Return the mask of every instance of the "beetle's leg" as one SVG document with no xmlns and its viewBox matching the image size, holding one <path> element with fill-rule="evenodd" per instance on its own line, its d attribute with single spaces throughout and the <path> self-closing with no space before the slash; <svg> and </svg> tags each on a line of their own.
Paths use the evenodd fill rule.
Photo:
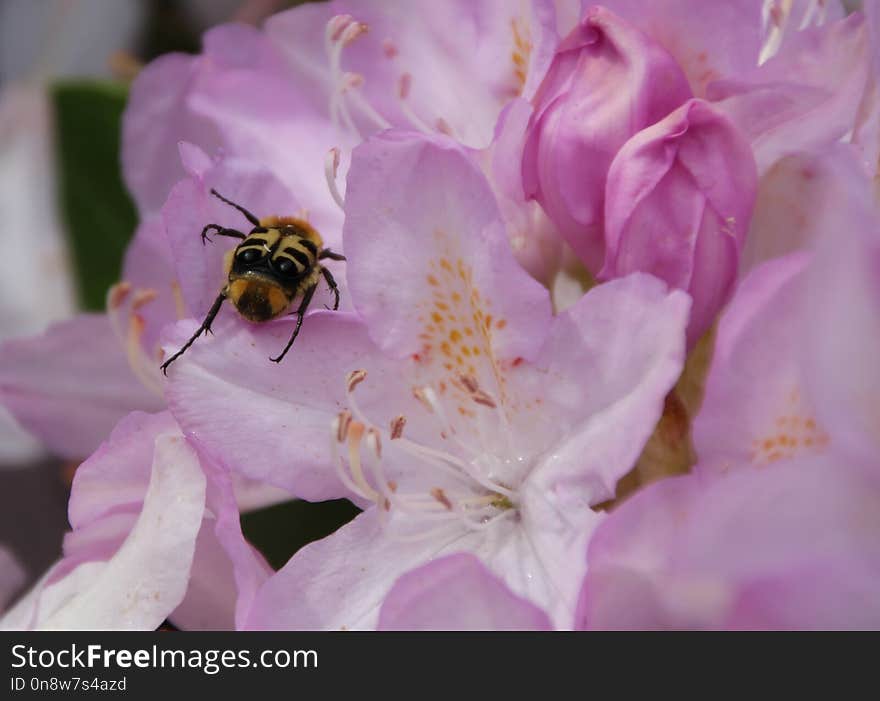
<svg viewBox="0 0 880 701">
<path fill-rule="evenodd" d="M 185 352 L 202 333 L 210 332 L 210 326 L 217 315 L 223 302 L 226 298 L 226 290 L 224 289 L 215 300 L 205 319 L 201 325 L 181 349 L 169 358 L 161 367 L 163 374 L 167 375 L 167 367 Z"/>
<path fill-rule="evenodd" d="M 203 229 L 201 233 L 202 244 L 204 245 L 206 241 L 212 241 L 208 236 L 208 232 L 212 231 L 217 235 L 225 236 L 240 239 L 242 240 L 246 238 L 245 234 L 236 230 L 223 227 L 216 224 L 208 224 Z"/>
<path fill-rule="evenodd" d="M 243 207 L 220 195 L 216 190 L 212 189 L 210 193 L 225 203 L 235 208 L 247 218 L 249 222 L 255 226 L 260 226 L 258 218 Z"/>
<path fill-rule="evenodd" d="M 303 321 L 304 315 L 310 303 L 316 289 L 318 285 L 312 285 L 304 294 L 303 298 L 296 312 L 297 316 L 297 320 L 295 328 L 291 337 L 283 351 L 278 357 L 269 359 L 274 362 L 278 363 L 282 360 L 293 344 L 300 330 Z"/>
<path fill-rule="evenodd" d="M 335 299 L 333 309 L 334 311 L 338 310 L 340 299 L 340 293 L 336 282 L 330 271 L 326 267 L 321 267 L 321 273 L 334 295 Z"/>
<path fill-rule="evenodd" d="M 336 253 L 329 249 L 323 249 L 317 258 L 322 259 L 328 258 L 332 260 L 343 261 L 347 260 L 345 256 L 341 254 Z"/>
</svg>

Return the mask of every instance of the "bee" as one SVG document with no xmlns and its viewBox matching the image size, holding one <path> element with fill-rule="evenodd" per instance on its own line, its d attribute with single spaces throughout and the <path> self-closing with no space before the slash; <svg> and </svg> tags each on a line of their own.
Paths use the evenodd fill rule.
<svg viewBox="0 0 880 701">
<path fill-rule="evenodd" d="M 344 261 L 345 257 L 324 247 L 320 234 L 303 219 L 273 216 L 259 219 L 243 207 L 227 199 L 212 188 L 211 194 L 240 212 L 253 227 L 248 234 L 215 224 L 206 224 L 201 233 L 202 243 L 213 242 L 208 233 L 242 240 L 237 246 L 226 253 L 224 260 L 224 270 L 227 280 L 201 325 L 187 342 L 160 367 L 165 374 L 168 366 L 185 352 L 201 334 L 211 332 L 211 325 L 225 300 L 229 299 L 241 317 L 255 324 L 282 316 L 298 297 L 300 302 L 295 312 L 297 319 L 292 335 L 282 352 L 271 361 L 279 363 L 294 343 L 321 277 L 325 280 L 334 295 L 334 310 L 338 309 L 340 297 L 338 287 L 330 271 L 318 262 L 325 259 Z"/>
</svg>

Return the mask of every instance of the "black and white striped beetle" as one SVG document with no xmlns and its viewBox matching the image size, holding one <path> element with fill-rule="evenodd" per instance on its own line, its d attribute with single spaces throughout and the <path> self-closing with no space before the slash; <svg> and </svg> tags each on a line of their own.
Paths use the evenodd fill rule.
<svg viewBox="0 0 880 701">
<path fill-rule="evenodd" d="M 203 244 L 210 240 L 208 233 L 240 239 L 241 243 L 224 257 L 224 271 L 227 281 L 201 325 L 181 349 L 161 365 L 164 374 L 170 364 L 184 353 L 200 335 L 208 332 L 224 300 L 229 299 L 239 314 L 246 320 L 257 323 L 276 318 L 285 313 L 298 297 L 301 301 L 296 310 L 297 320 L 294 330 L 284 350 L 271 361 L 280 362 L 293 344 L 300 330 L 304 316 L 322 275 L 334 295 L 334 311 L 339 307 L 339 293 L 337 285 L 330 271 L 318 262 L 324 259 L 345 260 L 344 256 L 323 247 L 323 241 L 319 233 L 305 220 L 293 217 L 272 216 L 259 219 L 243 207 L 227 199 L 212 189 L 211 194 L 239 211 L 253 226 L 248 234 L 215 224 L 207 224 L 201 232 Z"/>
</svg>

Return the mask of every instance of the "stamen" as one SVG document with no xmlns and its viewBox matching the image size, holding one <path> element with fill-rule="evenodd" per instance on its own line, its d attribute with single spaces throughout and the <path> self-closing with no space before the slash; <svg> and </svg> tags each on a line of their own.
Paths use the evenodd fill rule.
<svg viewBox="0 0 880 701">
<path fill-rule="evenodd" d="M 363 437 L 365 428 L 363 424 L 357 421 L 352 421 L 349 427 L 348 434 L 348 452 L 350 471 L 355 484 L 361 489 L 361 493 L 367 498 L 375 502 L 379 498 L 380 494 L 373 489 L 367 482 L 363 472 L 360 456 L 360 443 Z"/>
<path fill-rule="evenodd" d="M 351 411 L 344 410 L 338 415 L 337 422 L 337 441 L 340 443 L 344 442 L 348 434 L 348 429 L 352 419 Z"/>
<path fill-rule="evenodd" d="M 107 296 L 107 313 L 113 332 L 124 351 L 132 372 L 146 388 L 161 397 L 164 393 L 161 379 L 157 366 L 148 356 L 142 345 L 142 340 L 145 324 L 144 318 L 133 312 L 156 298 L 155 290 L 141 289 L 132 294 L 132 285 L 128 282 L 123 281 L 111 287 Z M 129 307 L 125 308 L 126 301 L 130 301 Z"/>
<path fill-rule="evenodd" d="M 367 373 L 364 369 L 351 371 L 347 376 L 347 390 L 350 394 L 366 377 Z"/>
<path fill-rule="evenodd" d="M 163 396 L 163 387 L 157 366 L 150 362 L 143 348 L 142 341 L 145 324 L 143 317 L 138 314 L 132 314 L 130 318 L 128 337 L 125 346 L 126 355 L 131 369 L 145 387 L 152 390 L 160 396 Z"/>
<path fill-rule="evenodd" d="M 347 425 L 343 431 L 341 418 L 342 414 L 334 419 L 331 423 L 331 441 L 330 439 L 332 461 L 337 475 L 345 486 L 353 493 L 365 498 L 369 499 L 359 486 L 354 483 L 345 470 L 344 464 L 339 454 L 338 445 L 342 441 L 337 439 L 341 435 L 347 435 Z"/>
<path fill-rule="evenodd" d="M 156 290 L 147 288 L 149 289 L 142 289 L 137 291 L 132 300 L 132 307 L 133 311 L 137 311 L 146 304 L 156 299 L 158 295 Z"/>
<path fill-rule="evenodd" d="M 391 420 L 390 427 L 390 436 L 391 440 L 399 439 L 402 435 L 406 423 L 406 419 L 402 414 Z"/>
<path fill-rule="evenodd" d="M 325 158 L 325 176 L 328 188 L 333 199 L 339 208 L 344 212 L 344 200 L 337 186 L 336 181 L 340 159 L 340 151 L 337 147 L 333 147 L 328 152 Z"/>
<path fill-rule="evenodd" d="M 175 307 L 175 311 L 178 321 L 187 317 L 186 309 L 182 293 L 181 287 L 178 281 L 174 280 L 171 284 L 171 289 Z"/>
<path fill-rule="evenodd" d="M 448 510 L 452 511 L 453 506 L 446 495 L 444 491 L 440 488 L 434 488 L 430 490 L 431 497 L 432 496 Z"/>
<path fill-rule="evenodd" d="M 411 89 L 412 81 L 412 76 L 408 73 L 404 73 L 399 77 L 398 88 L 398 103 L 403 114 L 416 129 L 428 135 L 432 135 L 434 133 L 423 120 L 417 116 L 410 106 L 407 100 Z"/>
<path fill-rule="evenodd" d="M 395 44 L 389 39 L 385 39 L 382 44 L 383 50 L 384 55 L 389 59 L 393 59 L 397 57 L 399 52 Z"/>
<path fill-rule="evenodd" d="M 412 389 L 412 393 L 415 399 L 419 401 L 430 413 L 434 413 L 434 407 L 428 400 L 425 393 L 424 388 L 414 386 Z"/>
</svg>

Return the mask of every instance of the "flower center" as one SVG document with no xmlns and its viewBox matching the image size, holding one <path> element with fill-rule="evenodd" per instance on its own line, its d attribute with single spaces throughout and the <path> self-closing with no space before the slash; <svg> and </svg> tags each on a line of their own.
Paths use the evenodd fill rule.
<svg viewBox="0 0 880 701">
<path fill-rule="evenodd" d="M 341 412 L 332 423 L 331 434 L 335 465 L 340 479 L 352 492 L 376 504 L 382 514 L 397 512 L 427 526 L 406 537 L 407 540 L 429 537 L 452 526 L 482 531 L 502 519 L 515 516 L 517 512 L 517 492 L 498 478 L 505 470 L 505 462 L 490 452 L 465 441 L 449 420 L 442 401 L 431 386 L 413 387 L 413 395 L 431 418 L 441 437 L 450 442 L 450 451 L 429 446 L 403 436 L 407 420 L 402 414 L 391 420 L 385 428 L 367 418 L 354 396 L 354 389 L 366 379 L 366 370 L 356 370 L 348 374 L 346 389 L 350 409 Z M 399 481 L 388 477 L 383 461 L 382 441 L 391 441 L 412 460 Z M 500 414 L 494 398 L 480 388 L 472 377 L 461 377 L 459 381 L 474 403 L 490 414 Z M 339 453 L 340 444 L 347 447 L 347 461 Z M 410 483 L 420 485 L 413 489 L 405 489 Z"/>
</svg>

